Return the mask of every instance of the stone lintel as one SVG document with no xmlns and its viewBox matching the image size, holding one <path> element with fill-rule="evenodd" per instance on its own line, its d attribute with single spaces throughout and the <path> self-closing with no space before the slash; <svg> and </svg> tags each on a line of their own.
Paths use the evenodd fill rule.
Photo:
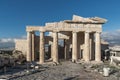
<svg viewBox="0 0 120 80">
<path fill-rule="evenodd" d="M 40 27 L 36 26 L 37 27 L 34 26 L 26 27 L 26 31 L 47 31 L 54 32 L 58 31 L 56 32 L 63 31 L 77 31 L 77 32 L 81 31 L 85 31 L 90 30 L 92 32 L 96 32 L 97 31 L 102 32 L 102 28 L 101 25 L 97 25 L 95 28 L 95 26 L 91 27 L 90 25 L 90 27 L 87 25 L 83 27 L 51 27 L 43 26 L 45 27 L 39 26 Z M 98 27 L 97 28 L 97 26 L 98 26 Z"/>
<path fill-rule="evenodd" d="M 27 26 L 26 29 L 26 31 L 38 31 L 45 26 Z"/>
<path fill-rule="evenodd" d="M 73 30 L 72 33 L 77 33 L 81 31 L 78 30 Z"/>
<path fill-rule="evenodd" d="M 97 31 L 95 32 L 101 34 L 101 31 Z"/>
<path fill-rule="evenodd" d="M 54 29 L 53 32 L 55 33 L 58 32 L 56 33 L 60 32 L 58 29 Z"/>
<path fill-rule="evenodd" d="M 97 24 L 95 23 L 99 24 L 103 24 L 107 22 L 107 20 L 99 17 L 95 17 L 89 18 L 90 17 L 86 18 L 76 15 L 73 15 L 73 17 L 72 21 L 74 22 L 75 21 L 85 23 L 92 23 Z"/>
<path fill-rule="evenodd" d="M 44 28 L 39 29 L 40 32 L 46 32 L 46 29 Z"/>
<path fill-rule="evenodd" d="M 105 24 L 102 22 L 86 22 L 76 21 L 68 20 L 63 21 L 66 23 L 71 23 L 84 24 Z"/>
<path fill-rule="evenodd" d="M 85 33 L 91 33 L 93 31 L 87 30 L 86 29 Z"/>
</svg>

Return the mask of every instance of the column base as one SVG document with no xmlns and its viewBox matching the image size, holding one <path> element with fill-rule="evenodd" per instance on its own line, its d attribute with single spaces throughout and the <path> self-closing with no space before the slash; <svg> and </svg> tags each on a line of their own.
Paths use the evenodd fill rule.
<svg viewBox="0 0 120 80">
<path fill-rule="evenodd" d="M 101 60 L 99 58 L 98 60 L 94 60 L 97 62 L 101 62 Z"/>
<path fill-rule="evenodd" d="M 53 65 L 56 66 L 60 64 L 59 62 L 53 62 Z"/>
<path fill-rule="evenodd" d="M 94 62 L 99 64 L 103 63 L 103 61 L 94 61 Z"/>
<path fill-rule="evenodd" d="M 103 64 L 103 61 L 89 61 L 81 60 L 77 60 L 79 61 L 75 63 L 84 64 Z"/>
<path fill-rule="evenodd" d="M 90 62 L 90 60 L 85 60 L 85 62 Z"/>
<path fill-rule="evenodd" d="M 53 61 L 53 58 L 50 58 L 46 61 Z"/>
<path fill-rule="evenodd" d="M 39 62 L 39 64 L 44 64 L 46 62 Z"/>
<path fill-rule="evenodd" d="M 72 61 L 73 63 L 77 63 L 79 61 L 74 59 Z"/>
<path fill-rule="evenodd" d="M 103 64 L 103 61 L 88 61 L 90 62 L 86 62 L 84 63 L 96 64 Z"/>
</svg>

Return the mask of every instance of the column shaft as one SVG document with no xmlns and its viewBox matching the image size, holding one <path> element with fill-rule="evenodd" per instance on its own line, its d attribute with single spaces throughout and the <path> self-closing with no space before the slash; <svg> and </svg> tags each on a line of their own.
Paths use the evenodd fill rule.
<svg viewBox="0 0 120 80">
<path fill-rule="evenodd" d="M 53 53 L 55 53 L 51 56 L 53 56 L 53 62 L 59 63 L 58 62 L 58 32 L 54 32 L 53 35 Z"/>
<path fill-rule="evenodd" d="M 68 40 L 64 40 L 64 53 L 65 55 L 64 56 L 65 60 L 69 59 L 69 45 Z"/>
<path fill-rule="evenodd" d="M 51 58 L 53 61 L 53 56 L 54 52 L 53 54 L 54 50 L 53 43 L 52 41 L 51 48 Z"/>
<path fill-rule="evenodd" d="M 98 32 L 96 32 L 95 43 L 95 61 L 101 61 L 101 46 L 100 33 Z"/>
<path fill-rule="evenodd" d="M 32 33 L 32 61 L 36 60 L 35 59 L 35 35 L 33 31 Z"/>
<path fill-rule="evenodd" d="M 85 42 L 84 53 L 85 51 L 84 57 L 85 61 L 90 61 L 90 45 L 89 36 L 89 32 L 85 32 Z"/>
<path fill-rule="evenodd" d="M 94 36 L 93 32 L 90 36 L 90 60 L 93 60 L 94 58 Z"/>
<path fill-rule="evenodd" d="M 77 47 L 77 32 L 73 32 L 72 35 L 73 33 L 72 40 L 72 62 L 74 62 L 78 60 Z"/>
<path fill-rule="evenodd" d="M 40 32 L 40 64 L 44 63 L 45 59 L 44 58 L 45 53 L 44 44 L 44 32 Z"/>
<path fill-rule="evenodd" d="M 32 52 L 32 37 L 31 32 L 27 32 L 27 53 L 26 57 L 27 61 L 31 61 L 31 58 L 32 54 L 31 56 Z"/>
</svg>

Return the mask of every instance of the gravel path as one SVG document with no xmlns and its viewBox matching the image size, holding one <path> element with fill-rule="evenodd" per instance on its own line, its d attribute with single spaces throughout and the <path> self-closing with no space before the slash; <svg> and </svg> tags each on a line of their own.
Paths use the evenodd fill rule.
<svg viewBox="0 0 120 80">
<path fill-rule="evenodd" d="M 39 72 L 33 74 L 27 75 L 20 77 L 12 79 L 9 80 L 117 80 L 117 78 L 113 76 L 107 77 L 103 77 L 103 75 L 99 74 L 101 73 L 95 72 L 86 71 L 82 65 L 73 63 L 69 61 L 64 61 L 66 62 L 62 62 L 61 65 L 55 66 L 54 66 L 51 64 L 46 64 L 42 66 L 42 70 Z"/>
</svg>

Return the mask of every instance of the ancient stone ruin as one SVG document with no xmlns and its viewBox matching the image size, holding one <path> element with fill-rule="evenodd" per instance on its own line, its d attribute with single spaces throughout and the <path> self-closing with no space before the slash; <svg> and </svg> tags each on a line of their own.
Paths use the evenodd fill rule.
<svg viewBox="0 0 120 80">
<path fill-rule="evenodd" d="M 96 17 L 89 18 L 85 18 L 75 15 L 73 15 L 73 19 L 71 20 L 66 20 L 58 22 L 56 22 L 46 23 L 45 26 L 28 26 L 26 27 L 27 35 L 27 40 L 16 40 L 16 49 L 21 51 L 25 53 L 27 62 L 28 61 L 36 61 L 37 57 L 38 57 L 39 59 L 39 63 L 41 64 L 45 62 L 45 55 L 46 55 L 45 50 L 45 46 L 47 43 L 48 47 L 48 54 L 49 54 L 52 61 L 58 63 L 59 63 L 59 56 L 63 54 L 64 55 L 64 59 L 71 59 L 73 63 L 74 62 L 77 62 L 78 60 L 82 60 L 86 62 L 93 61 L 97 62 L 101 62 L 101 40 L 100 35 L 102 31 L 102 26 L 107 20 L 102 18 Z M 62 49 L 61 50 L 59 49 L 58 40 L 62 39 L 64 44 Z M 45 32 L 49 32 L 50 33 L 46 36 L 45 37 Z M 39 36 L 38 36 L 34 33 L 38 32 L 40 33 Z M 37 55 L 38 52 L 39 56 L 39 57 Z"/>
</svg>

